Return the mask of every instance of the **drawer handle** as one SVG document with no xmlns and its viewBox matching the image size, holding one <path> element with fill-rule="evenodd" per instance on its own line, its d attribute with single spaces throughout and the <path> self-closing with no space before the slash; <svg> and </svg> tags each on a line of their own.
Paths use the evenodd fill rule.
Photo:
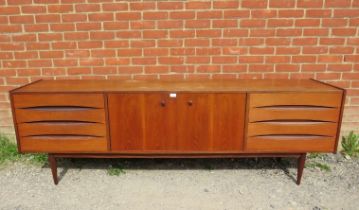
<svg viewBox="0 0 359 210">
<path fill-rule="evenodd" d="M 163 100 L 161 100 L 160 104 L 163 108 L 164 107 L 166 106 L 166 102 Z"/>
<path fill-rule="evenodd" d="M 188 106 L 192 106 L 193 105 L 193 101 L 191 100 L 190 100 L 187 102 Z"/>
</svg>

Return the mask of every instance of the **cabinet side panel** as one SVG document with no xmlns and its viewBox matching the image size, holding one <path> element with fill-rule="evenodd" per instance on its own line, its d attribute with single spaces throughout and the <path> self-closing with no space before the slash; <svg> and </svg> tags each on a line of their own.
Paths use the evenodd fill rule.
<svg viewBox="0 0 359 210">
<path fill-rule="evenodd" d="M 214 94 L 213 107 L 213 139 L 212 150 L 219 151 L 239 151 L 243 150 L 244 138 L 245 109 L 245 94 Z"/>
<path fill-rule="evenodd" d="M 109 119 L 111 136 L 111 151 L 138 150 L 143 150 L 145 137 L 144 134 L 144 95 L 142 94 L 119 94 L 108 94 Z"/>
</svg>

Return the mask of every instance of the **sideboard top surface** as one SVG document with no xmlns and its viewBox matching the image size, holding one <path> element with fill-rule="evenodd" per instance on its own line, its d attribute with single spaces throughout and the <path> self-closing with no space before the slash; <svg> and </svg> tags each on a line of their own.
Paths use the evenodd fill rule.
<svg viewBox="0 0 359 210">
<path fill-rule="evenodd" d="M 324 84 L 315 80 L 296 80 L 274 79 L 268 79 L 252 80 L 246 79 L 244 80 L 214 80 L 192 81 L 181 80 L 179 81 L 165 81 L 157 80 L 153 81 L 133 80 L 50 80 L 40 80 L 16 89 L 11 92 L 16 93 L 49 92 L 135 92 L 158 91 L 194 92 L 270 92 L 274 91 L 278 92 L 330 92 L 341 91 L 340 89 L 330 85 Z"/>
</svg>

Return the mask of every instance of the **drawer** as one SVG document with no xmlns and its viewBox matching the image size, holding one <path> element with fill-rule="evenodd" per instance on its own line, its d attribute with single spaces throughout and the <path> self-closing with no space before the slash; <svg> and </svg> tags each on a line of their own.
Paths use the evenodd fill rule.
<svg viewBox="0 0 359 210">
<path fill-rule="evenodd" d="M 20 137 L 21 145 L 21 150 L 24 152 L 35 152 L 58 153 L 72 153 L 76 152 L 80 153 L 87 152 L 102 152 L 107 151 L 107 141 L 105 137 L 90 136 L 82 135 L 40 135 L 38 136 Z"/>
<path fill-rule="evenodd" d="M 32 122 L 61 121 L 90 122 L 105 123 L 105 113 L 103 109 L 82 108 L 72 107 L 71 108 L 67 107 L 50 107 L 48 108 L 31 108 L 17 109 L 15 110 L 17 123 Z"/>
<path fill-rule="evenodd" d="M 249 95 L 248 108 L 248 116 L 246 148 L 248 150 L 271 152 L 332 152 L 335 147 L 337 131 L 338 130 L 342 96 L 342 93 L 253 93 Z"/>
<path fill-rule="evenodd" d="M 13 96 L 14 108 L 14 112 L 16 116 L 16 121 L 21 151 L 26 152 L 45 152 L 60 153 L 83 152 L 98 152 L 107 150 L 107 128 L 104 98 L 102 94 L 16 94 Z"/>
<path fill-rule="evenodd" d="M 299 121 L 285 122 L 286 121 L 280 122 L 273 121 L 271 122 L 267 122 L 249 123 L 248 128 L 248 137 L 262 135 L 284 135 L 289 134 L 304 135 L 308 134 L 313 135 L 334 136 L 336 135 L 337 123 L 327 122 L 319 122 L 311 121 L 303 122 Z"/>
<path fill-rule="evenodd" d="M 26 108 L 45 107 L 49 106 L 50 107 L 54 106 L 57 107 L 61 106 L 70 107 L 99 108 L 104 108 L 104 98 L 102 94 L 16 94 L 13 96 L 14 108 Z"/>
<path fill-rule="evenodd" d="M 250 94 L 249 105 L 250 108 L 269 107 L 286 106 L 305 106 L 309 108 L 312 107 L 326 107 L 337 108 L 341 106 L 342 93 L 254 93 Z"/>
<path fill-rule="evenodd" d="M 36 135 L 58 135 L 62 134 L 67 135 L 89 135 L 106 137 L 106 128 L 105 124 L 94 123 L 72 122 L 41 122 L 39 123 L 24 123 L 18 124 L 18 130 L 21 137 L 31 136 Z"/>
<path fill-rule="evenodd" d="M 332 152 L 335 148 L 335 137 L 331 137 L 311 135 L 269 135 L 267 136 L 261 136 L 249 137 L 247 140 L 247 144 L 246 149 L 250 151 L 263 152 L 328 152 L 328 151 Z"/>
</svg>

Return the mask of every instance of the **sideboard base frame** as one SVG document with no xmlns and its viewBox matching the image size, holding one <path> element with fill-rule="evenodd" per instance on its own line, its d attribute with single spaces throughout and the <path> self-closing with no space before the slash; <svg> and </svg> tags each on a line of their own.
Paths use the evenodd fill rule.
<svg viewBox="0 0 359 210">
<path fill-rule="evenodd" d="M 54 184 L 57 185 L 59 181 L 57 171 L 57 158 L 237 158 L 260 157 L 275 157 L 279 158 L 284 157 L 290 157 L 297 158 L 297 176 L 296 185 L 300 185 L 302 177 L 306 159 L 306 153 L 295 153 L 297 154 L 292 153 L 288 154 L 284 153 L 283 154 L 277 153 L 262 153 L 252 154 L 237 154 L 215 155 L 205 155 L 201 154 L 183 155 L 145 155 L 137 154 L 133 155 L 125 154 L 126 155 L 120 154 L 112 154 L 108 155 L 104 154 L 48 154 L 48 159 L 52 174 L 53 178 Z"/>
</svg>

